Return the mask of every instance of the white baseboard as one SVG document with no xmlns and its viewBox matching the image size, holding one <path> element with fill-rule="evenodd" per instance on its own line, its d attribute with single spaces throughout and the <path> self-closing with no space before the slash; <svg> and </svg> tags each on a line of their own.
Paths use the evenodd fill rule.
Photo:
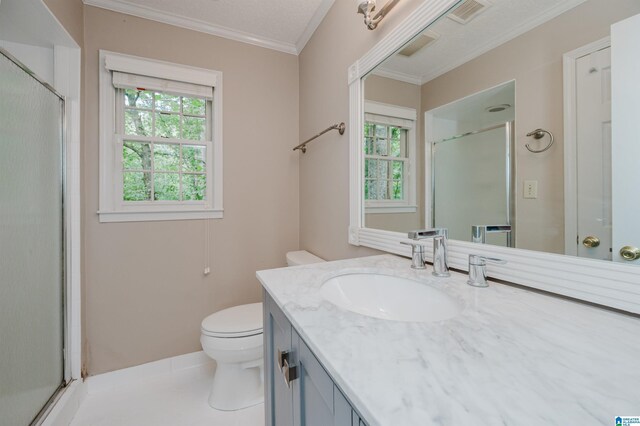
<svg viewBox="0 0 640 426">
<path fill-rule="evenodd" d="M 197 367 L 207 366 L 215 362 L 202 351 L 192 353 L 164 359 L 132 367 L 88 377 L 85 382 L 88 394 L 96 393 L 141 380 L 147 379 L 162 375 L 170 374 L 182 370 Z"/>
<path fill-rule="evenodd" d="M 87 388 L 86 384 L 78 380 L 73 380 L 65 389 L 63 393 L 42 423 L 42 426 L 68 426 L 72 420 L 87 395 Z"/>
</svg>

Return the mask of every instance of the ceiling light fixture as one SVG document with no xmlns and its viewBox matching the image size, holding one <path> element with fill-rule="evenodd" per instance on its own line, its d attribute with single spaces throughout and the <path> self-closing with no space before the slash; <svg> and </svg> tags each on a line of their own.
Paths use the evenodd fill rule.
<svg viewBox="0 0 640 426">
<path fill-rule="evenodd" d="M 357 8 L 357 13 L 360 13 L 364 15 L 364 22 L 369 30 L 374 30 L 380 22 L 398 2 L 400 0 L 391 0 L 386 3 L 378 13 L 373 16 L 372 15 L 376 8 L 376 0 L 356 0 Z"/>
</svg>

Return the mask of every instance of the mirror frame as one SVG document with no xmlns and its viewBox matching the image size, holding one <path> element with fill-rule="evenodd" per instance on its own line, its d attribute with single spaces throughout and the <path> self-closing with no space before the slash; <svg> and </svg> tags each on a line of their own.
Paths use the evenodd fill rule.
<svg viewBox="0 0 640 426">
<path fill-rule="evenodd" d="M 593 303 L 633 313 L 640 314 L 640 269 L 636 266 L 564 255 L 451 240 L 448 247 L 449 267 L 464 271 L 468 271 L 468 254 L 477 254 L 508 260 L 506 265 L 491 265 L 488 269 L 488 276 L 523 286 Z M 404 21 L 400 23 L 348 69 L 349 98 L 350 214 L 350 224 L 348 234 L 349 243 L 356 246 L 363 246 L 411 258 L 410 248 L 399 243 L 409 241 L 406 234 L 364 227 L 364 194 L 362 186 L 363 166 L 362 144 L 364 120 L 364 77 L 377 66 L 393 54 L 402 46 L 458 4 L 462 0 L 431 0 L 422 3 Z M 431 244 L 426 245 L 428 259 L 432 259 Z"/>
</svg>

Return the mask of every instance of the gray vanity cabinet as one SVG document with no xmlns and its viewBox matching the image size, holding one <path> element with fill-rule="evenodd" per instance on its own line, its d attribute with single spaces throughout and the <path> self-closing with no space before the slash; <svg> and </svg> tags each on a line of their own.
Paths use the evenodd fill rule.
<svg viewBox="0 0 640 426">
<path fill-rule="evenodd" d="M 304 341 L 299 336 L 270 296 L 264 292 L 265 403 L 266 426 L 366 426 Z"/>
</svg>

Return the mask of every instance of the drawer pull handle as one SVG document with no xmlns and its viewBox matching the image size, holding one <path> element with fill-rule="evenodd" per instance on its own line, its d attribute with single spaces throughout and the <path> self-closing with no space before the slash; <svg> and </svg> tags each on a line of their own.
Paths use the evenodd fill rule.
<svg viewBox="0 0 640 426">
<path fill-rule="evenodd" d="M 290 389 L 291 385 L 291 382 L 297 379 L 298 377 L 298 370 L 296 366 L 289 366 L 288 359 L 284 359 L 284 364 L 282 370 L 284 378 L 286 384 Z"/>
</svg>

